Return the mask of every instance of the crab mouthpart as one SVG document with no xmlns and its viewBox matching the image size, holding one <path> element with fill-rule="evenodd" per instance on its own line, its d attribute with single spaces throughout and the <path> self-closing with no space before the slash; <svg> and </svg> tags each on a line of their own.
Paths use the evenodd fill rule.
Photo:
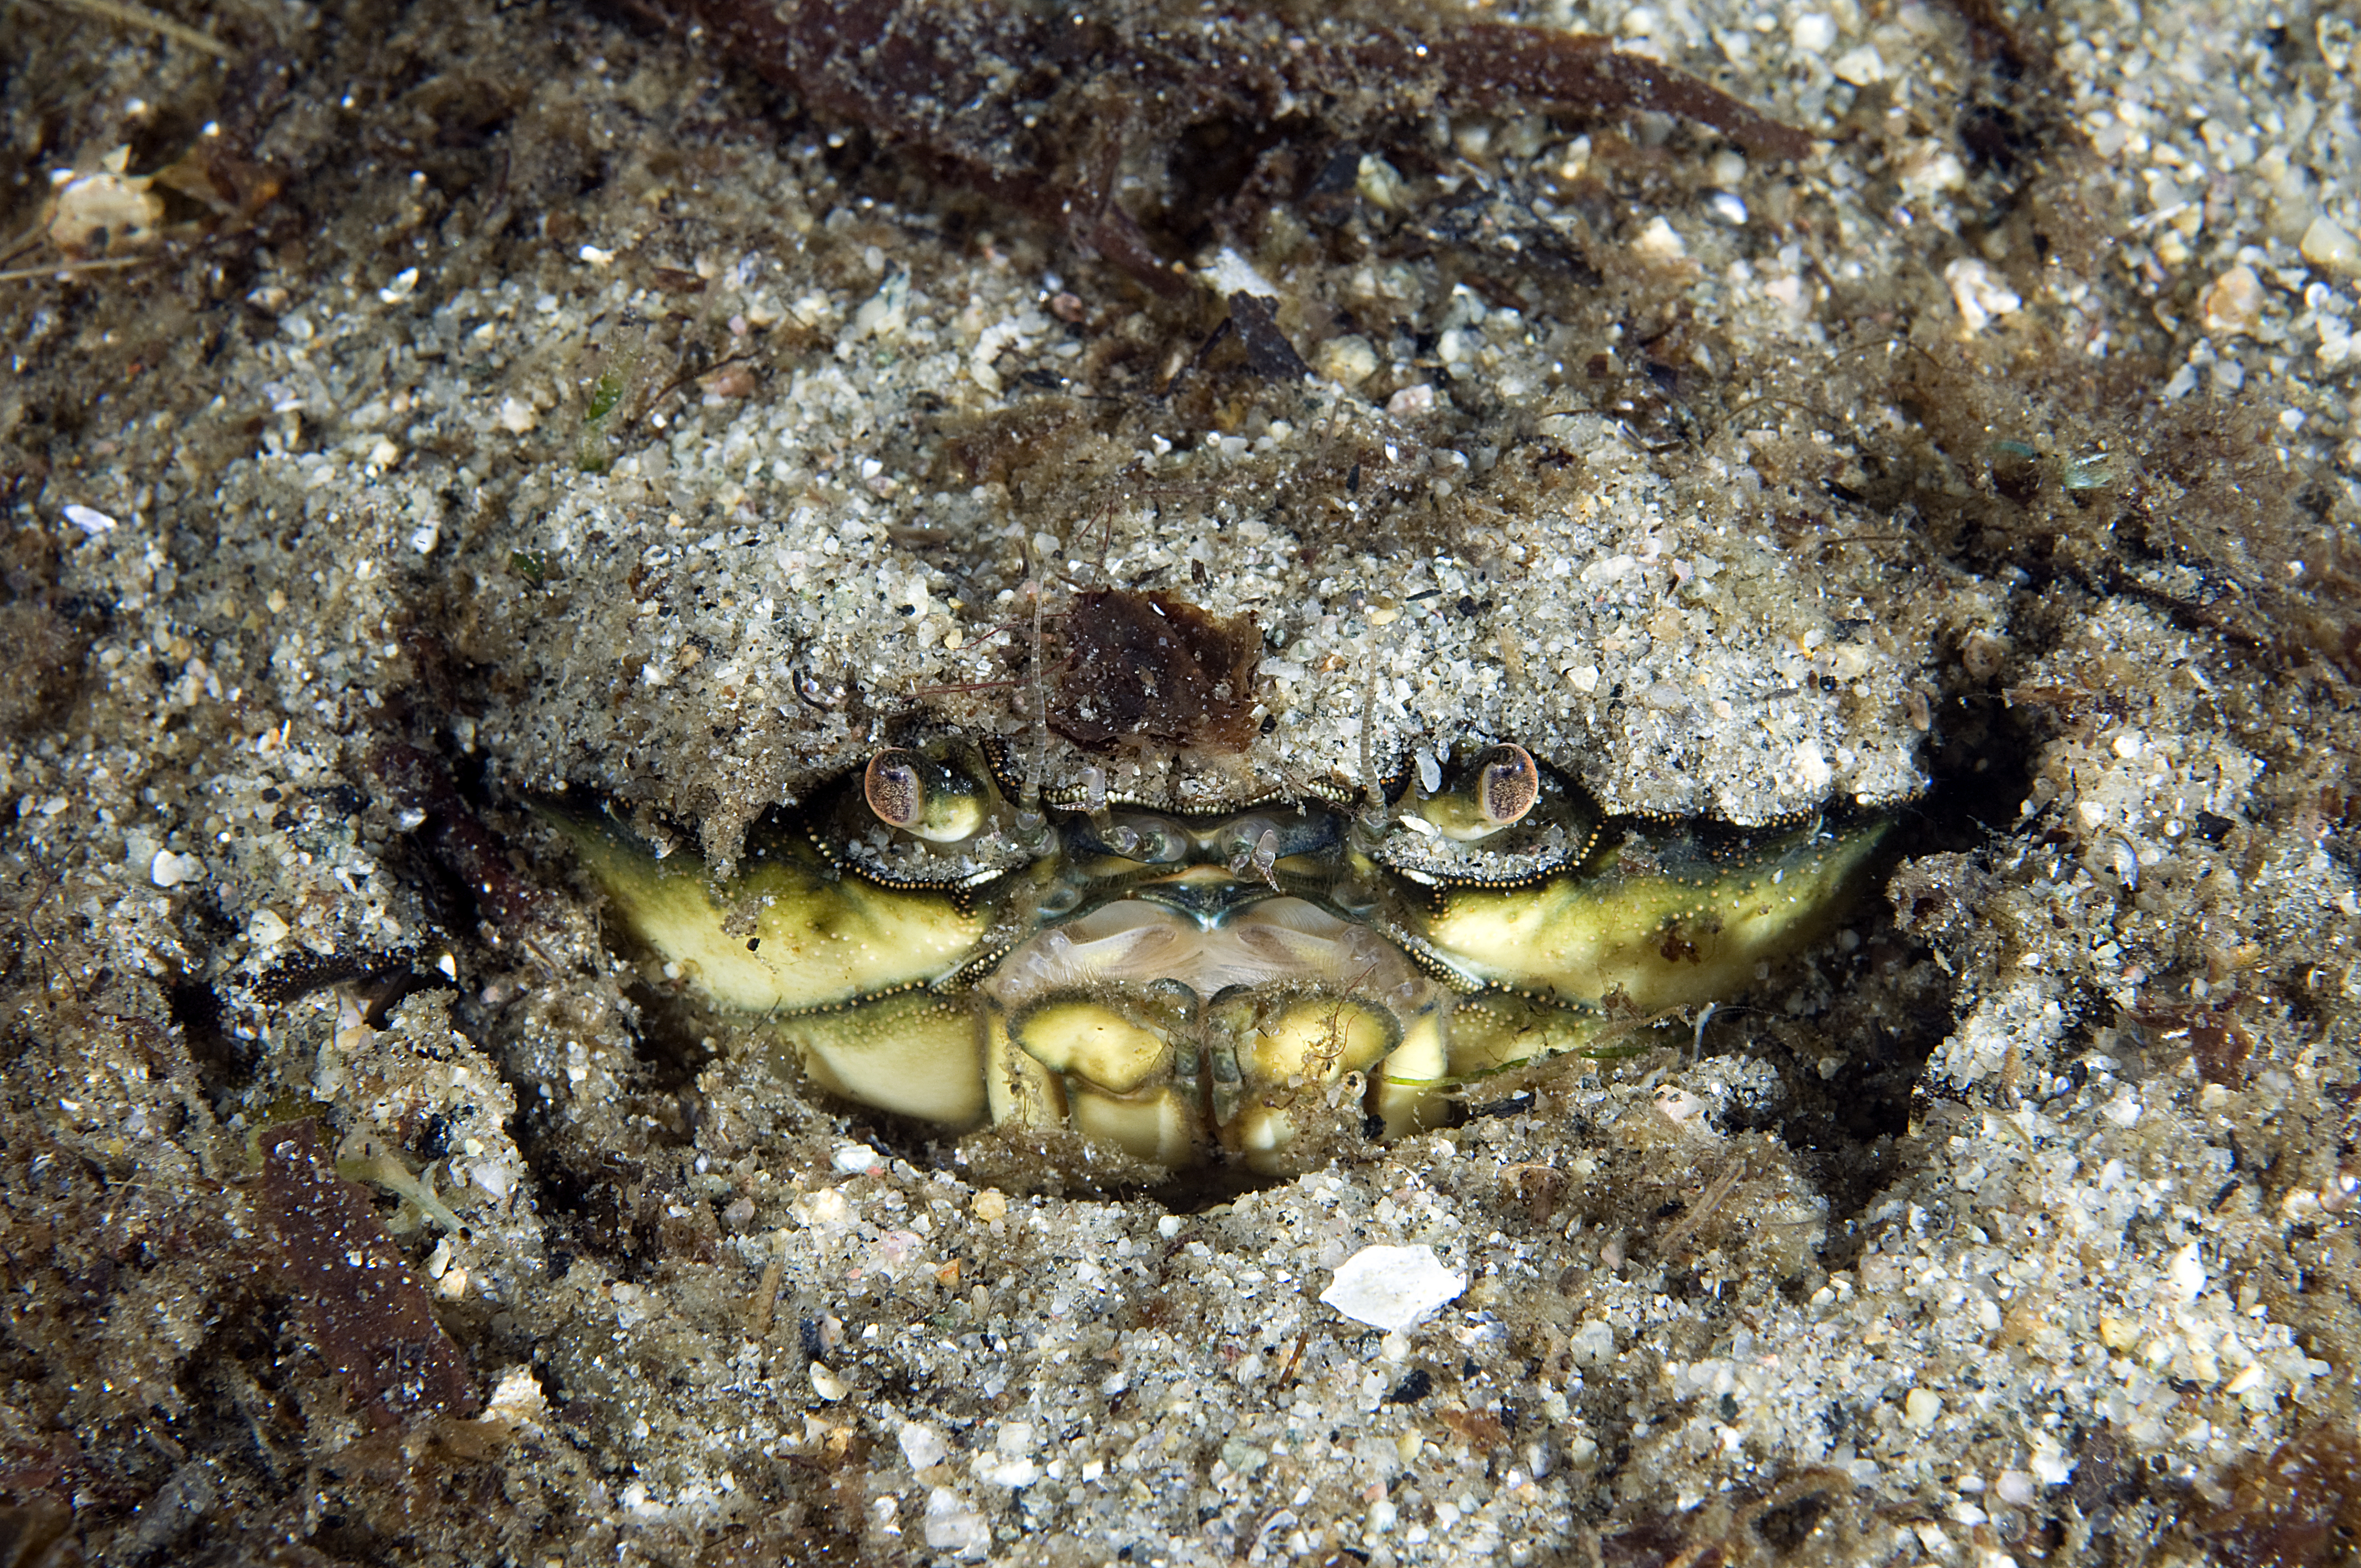
<svg viewBox="0 0 2361 1568">
<path fill-rule="evenodd" d="M 1304 1103 L 1356 1073 L 1366 1075 L 1361 1111 L 1395 1135 L 1438 1120 L 1445 1072 L 1443 1044 L 1451 995 L 1389 940 L 1298 897 L 1268 897 L 1204 920 L 1164 903 L 1126 898 L 1042 933 L 1005 956 L 978 989 L 985 1001 L 985 1072 L 995 1122 L 1065 1123 L 1155 1164 L 1191 1165 L 1215 1146 L 1259 1171 L 1287 1168 Z"/>
</svg>

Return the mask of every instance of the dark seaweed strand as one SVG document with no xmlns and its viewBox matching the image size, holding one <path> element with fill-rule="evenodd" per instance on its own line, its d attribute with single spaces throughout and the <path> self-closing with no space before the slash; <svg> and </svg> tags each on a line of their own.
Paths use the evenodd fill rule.
<svg viewBox="0 0 2361 1568">
<path fill-rule="evenodd" d="M 1082 23 L 1057 27 L 994 5 L 949 6 L 890 0 L 629 0 L 659 23 L 706 28 L 730 60 L 788 89 L 822 114 L 862 126 L 906 147 L 977 192 L 1043 221 L 1061 224 L 1074 239 L 1162 294 L 1186 294 L 1191 286 L 1166 266 L 1111 192 L 1132 122 L 1121 114 L 1098 113 L 1093 93 L 1082 93 L 1080 112 L 1036 116 L 1065 79 L 1105 69 L 1101 54 L 1119 55 L 1104 28 Z M 1011 94 L 981 67 L 993 60 L 1037 69 L 1038 99 Z M 1071 138 L 1044 128 L 1062 117 L 1081 121 Z"/>
<path fill-rule="evenodd" d="M 1692 75 L 1647 56 L 1616 49 L 1611 39 L 1598 35 L 1557 34 L 1508 24 L 1480 24 L 1442 35 L 1430 43 L 1453 83 L 1487 102 L 1511 99 L 1603 112 L 1637 107 L 1666 113 L 1712 126 L 1751 152 L 1799 160 L 1809 154 L 1812 137 L 1805 131 L 1773 119 Z"/>
<path fill-rule="evenodd" d="M 1252 118 L 1271 113 L 1270 93 L 1249 89 L 1222 55 L 1226 32 L 1130 36 L 1085 14 L 1049 24 L 1011 6 L 878 0 L 628 0 L 659 22 L 706 28 L 729 60 L 796 93 L 807 105 L 895 139 L 983 195 L 1065 228 L 1074 241 L 1160 293 L 1181 294 L 1191 286 L 1159 258 L 1112 191 L 1126 148 L 1170 130 L 1173 118 L 1217 99 Z M 1547 105 L 1601 115 L 1644 108 L 1708 125 L 1752 152 L 1791 159 L 1807 156 L 1812 138 L 1664 62 L 1613 48 L 1613 39 L 1489 22 L 1422 35 L 1384 27 L 1279 54 L 1271 63 L 1291 91 L 1313 101 L 1340 82 L 1391 82 L 1400 100 L 1443 106 Z M 1017 71 L 1013 82 L 984 70 L 993 60 Z"/>
</svg>

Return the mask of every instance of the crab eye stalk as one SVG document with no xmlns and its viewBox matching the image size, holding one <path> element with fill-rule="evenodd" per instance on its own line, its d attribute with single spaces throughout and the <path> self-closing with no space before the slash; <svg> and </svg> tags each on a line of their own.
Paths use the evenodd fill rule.
<svg viewBox="0 0 2361 1568">
<path fill-rule="evenodd" d="M 872 759 L 862 776 L 862 794 L 870 810 L 882 822 L 933 843 L 954 843 L 972 838 L 984 828 L 991 809 L 981 786 L 972 780 L 907 748 L 888 748 Z"/>
<path fill-rule="evenodd" d="M 1541 796 L 1541 774 L 1532 753 L 1515 743 L 1501 743 L 1482 751 L 1462 773 L 1456 786 L 1426 801 L 1420 814 L 1444 837 L 1464 842 L 1482 839 L 1526 818 Z"/>
</svg>

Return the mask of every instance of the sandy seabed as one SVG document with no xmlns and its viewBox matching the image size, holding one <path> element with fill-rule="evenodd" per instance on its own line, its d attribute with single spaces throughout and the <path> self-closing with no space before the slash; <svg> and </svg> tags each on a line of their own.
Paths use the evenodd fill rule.
<svg viewBox="0 0 2361 1568">
<path fill-rule="evenodd" d="M 63 5 L 0 13 L 0 194 L 17 242 L 0 284 L 0 1563 L 2334 1563 L 2354 1552 L 2361 894 L 2352 849 L 2361 135 L 2349 15 L 2244 5 L 1593 5 L 1525 14 L 1681 66 L 1815 139 L 1789 159 L 1688 120 L 1348 77 L 1277 106 L 1271 59 L 1419 15 L 1104 10 L 1086 63 L 975 58 L 952 83 L 1033 134 L 1121 152 L 1115 198 L 1177 269 L 1159 290 L 983 178 L 951 123 L 771 86 L 709 38 L 589 7 L 242 4 L 186 36 Z M 1240 1190 L 1164 1187 L 1055 1135 L 943 1136 L 829 1099 L 620 937 L 534 798 L 603 799 L 664 846 L 735 861 L 751 827 L 918 726 L 1031 744 L 1033 586 L 1049 621 L 1094 587 L 1161 591 L 1258 630 L 1247 749 L 1049 747 L 1049 778 L 1188 806 L 1326 787 L 1514 740 L 1618 811 L 1770 823 L 1838 801 L 1900 817 L 1898 861 L 1843 927 L 1658 1049 L 1548 1063 L 1470 1086 L 1452 1124 Z M 1425 1247 L 1466 1288 L 1424 1321 L 1387 1332 L 1320 1299 L 1368 1245 Z M 1213 27 L 1268 43 L 1224 82 L 1113 68 Z M 1091 156 L 1026 144 L 1035 197 Z"/>
</svg>

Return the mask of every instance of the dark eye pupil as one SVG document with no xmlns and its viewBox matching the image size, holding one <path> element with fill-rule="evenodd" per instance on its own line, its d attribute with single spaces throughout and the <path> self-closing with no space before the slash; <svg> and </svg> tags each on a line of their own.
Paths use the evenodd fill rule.
<svg viewBox="0 0 2361 1568">
<path fill-rule="evenodd" d="M 1487 815 L 1496 820 L 1508 817 L 1517 809 L 1517 785 L 1521 781 L 1507 764 L 1496 763 L 1487 771 L 1484 791 Z"/>
</svg>

